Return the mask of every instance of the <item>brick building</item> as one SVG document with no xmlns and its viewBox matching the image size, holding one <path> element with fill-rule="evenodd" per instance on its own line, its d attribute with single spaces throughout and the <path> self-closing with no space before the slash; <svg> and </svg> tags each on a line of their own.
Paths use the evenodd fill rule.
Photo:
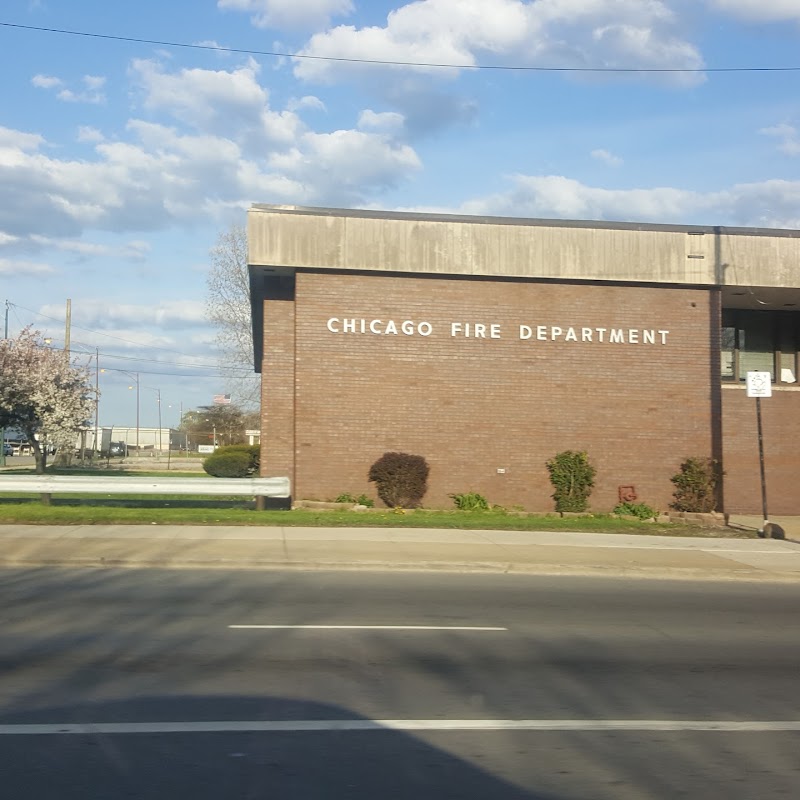
<svg viewBox="0 0 800 800">
<path fill-rule="evenodd" d="M 725 471 L 722 507 L 732 513 L 759 513 L 761 506 L 755 400 L 746 396 L 744 381 L 747 370 L 765 370 L 773 374 L 773 396 L 762 403 L 770 513 L 800 514 L 800 389 L 797 382 L 800 343 L 800 231 L 499 218 L 256 205 L 248 212 L 248 239 L 256 371 L 262 373 L 262 475 L 289 475 L 295 498 L 331 499 L 342 492 L 375 494 L 366 477 L 371 464 L 387 450 L 423 454 L 431 467 L 426 506 L 452 507 L 449 493 L 476 491 L 498 504 L 542 511 L 554 508 L 545 462 L 563 449 L 586 450 L 598 472 L 590 505 L 600 512 L 614 507 L 621 485 L 633 485 L 640 501 L 665 510 L 673 496 L 670 478 L 689 455 L 719 458 Z"/>
</svg>

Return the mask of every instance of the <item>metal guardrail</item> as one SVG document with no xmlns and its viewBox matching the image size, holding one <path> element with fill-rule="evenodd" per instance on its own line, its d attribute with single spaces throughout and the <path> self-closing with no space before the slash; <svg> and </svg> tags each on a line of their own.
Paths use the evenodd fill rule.
<svg viewBox="0 0 800 800">
<path fill-rule="evenodd" d="M 290 481 L 288 477 L 256 478 L 200 478 L 119 476 L 113 477 L 93 476 L 45 475 L 0 475 L 0 492 L 26 492 L 47 494 L 70 493 L 176 495 L 250 496 L 286 499 L 290 498 Z"/>
</svg>

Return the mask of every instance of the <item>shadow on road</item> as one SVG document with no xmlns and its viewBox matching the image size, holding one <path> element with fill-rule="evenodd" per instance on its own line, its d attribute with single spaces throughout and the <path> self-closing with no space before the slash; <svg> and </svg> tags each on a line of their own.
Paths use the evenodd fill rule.
<svg viewBox="0 0 800 800">
<path fill-rule="evenodd" d="M 240 798 L 285 798 L 293 800 L 383 799 L 416 800 L 423 798 L 475 800 L 556 800 L 556 796 L 523 790 L 466 761 L 409 734 L 387 729 L 363 731 L 329 731 L 138 733 L 112 734 L 94 731 L 83 734 L 4 736 L 0 766 L 7 796 L 43 800 L 86 800 L 133 797 L 151 800 L 236 800 Z M 359 720 L 347 708 L 271 697 L 149 697 L 113 702 L 44 708 L 28 713 L 18 710 L 2 715 L 2 723 L 135 721 L 206 720 L 302 720 Z"/>
<path fill-rule="evenodd" d="M 15 569 L 0 572 L 0 724 L 255 720 L 486 719 L 780 719 L 797 713 L 793 694 L 799 645 L 759 627 L 765 596 L 796 599 L 793 588 L 660 586 L 633 594 L 633 585 L 610 581 L 572 582 L 509 576 L 371 575 L 216 572 Z M 382 731 L 207 732 L 0 736 L 0 768 L 5 796 L 43 800 L 147 798 L 154 800 L 265 798 L 315 799 L 614 800 L 798 796 L 797 733 L 755 737 L 736 733 L 601 731 Z M 412 594 L 415 606 L 449 625 L 488 623 L 514 617 L 515 632 L 487 640 L 453 633 L 412 637 L 360 632 L 322 636 L 292 629 L 253 633 L 227 630 L 231 622 L 342 623 L 358 608 L 389 625 L 407 621 Z M 795 610 L 784 602 L 769 609 L 775 631 L 788 630 Z M 743 652 L 731 635 L 737 625 L 754 632 L 756 646 Z M 664 609 L 684 609 L 689 623 L 682 627 Z"/>
</svg>

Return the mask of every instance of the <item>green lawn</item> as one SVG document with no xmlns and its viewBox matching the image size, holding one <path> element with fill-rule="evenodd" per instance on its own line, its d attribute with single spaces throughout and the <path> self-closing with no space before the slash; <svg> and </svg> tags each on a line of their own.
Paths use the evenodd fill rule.
<svg viewBox="0 0 800 800">
<path fill-rule="evenodd" d="M 72 525 L 131 524 L 368 527 L 520 530 L 525 531 L 556 531 L 615 532 L 685 536 L 706 536 L 723 535 L 721 530 L 674 524 L 648 523 L 606 515 L 562 518 L 558 516 L 525 516 L 498 511 L 480 512 L 423 510 L 401 513 L 389 509 L 360 512 L 338 510 L 324 511 L 305 509 L 255 511 L 253 501 L 181 496 L 132 496 L 82 497 L 71 495 L 53 498 L 51 505 L 43 505 L 37 497 L 17 498 L 0 497 L 0 524 L 49 524 Z M 724 535 L 746 535 L 725 529 Z"/>
</svg>

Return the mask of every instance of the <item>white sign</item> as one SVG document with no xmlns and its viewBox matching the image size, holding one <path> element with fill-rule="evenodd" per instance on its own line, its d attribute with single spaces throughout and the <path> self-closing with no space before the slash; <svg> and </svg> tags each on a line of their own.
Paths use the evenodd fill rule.
<svg viewBox="0 0 800 800">
<path fill-rule="evenodd" d="M 209 453 L 214 453 L 215 449 L 214 445 L 198 445 L 197 451 L 202 454 Z"/>
<path fill-rule="evenodd" d="M 772 389 L 771 376 L 769 372 L 759 371 L 748 371 L 746 374 L 746 388 L 748 397 L 772 397 Z"/>
</svg>

